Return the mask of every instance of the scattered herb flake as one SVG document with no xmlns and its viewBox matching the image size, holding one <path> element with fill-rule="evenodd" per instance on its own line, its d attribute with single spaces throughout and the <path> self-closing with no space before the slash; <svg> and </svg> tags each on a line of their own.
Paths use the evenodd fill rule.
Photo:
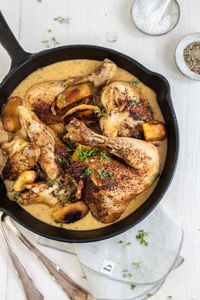
<svg viewBox="0 0 200 300">
<path fill-rule="evenodd" d="M 61 164 L 65 164 L 65 165 L 69 166 L 69 163 L 67 159 L 64 158 L 66 157 L 59 157 L 58 160 Z"/>
<path fill-rule="evenodd" d="M 154 296 L 152 295 L 154 294 L 149 293 L 145 296 L 150 297 Z"/>
<path fill-rule="evenodd" d="M 107 156 L 105 152 L 101 152 L 100 155 L 100 162 L 104 161 L 102 160 L 105 159 L 109 162 L 113 161 L 112 160 L 111 158 Z"/>
<path fill-rule="evenodd" d="M 141 120 L 145 121 L 143 120 L 146 120 L 146 118 L 147 117 L 143 116 L 142 115 Z"/>
<path fill-rule="evenodd" d="M 117 129 L 118 133 L 120 130 L 120 126 L 118 126 Z"/>
<path fill-rule="evenodd" d="M 122 245 L 123 247 L 124 248 L 131 245 L 131 242 L 126 243 L 123 241 L 119 241 L 120 244 L 124 244 Z"/>
<path fill-rule="evenodd" d="M 41 3 L 43 1 L 41 0 L 37 0 L 38 3 Z"/>
<path fill-rule="evenodd" d="M 147 247 L 148 246 L 148 242 L 143 238 L 148 237 L 149 233 L 144 231 L 145 230 L 139 230 L 138 233 L 138 235 L 136 235 L 136 239 L 138 239 L 139 240 L 141 244 L 143 244 Z"/>
<path fill-rule="evenodd" d="M 100 113 L 97 109 L 95 112 L 94 110 L 95 115 L 96 113 L 98 118 L 103 117 L 106 119 L 108 118 L 108 115 L 106 111 L 104 110 L 103 109 Z"/>
<path fill-rule="evenodd" d="M 140 103 L 140 99 L 133 99 L 133 100 L 136 104 Z"/>
<path fill-rule="evenodd" d="M 58 184 L 58 182 L 57 181 L 50 178 L 49 177 L 47 181 L 51 184 Z"/>
<path fill-rule="evenodd" d="M 66 83 L 65 86 L 65 88 L 68 88 L 69 87 L 69 83 Z"/>
<path fill-rule="evenodd" d="M 13 194 L 10 196 L 14 199 L 18 199 L 19 198 L 19 194 Z"/>
<path fill-rule="evenodd" d="M 129 82 L 134 85 L 136 85 L 140 83 L 140 81 L 137 77 L 136 79 L 131 79 Z"/>
<path fill-rule="evenodd" d="M 80 177 L 81 178 L 83 178 L 95 172 L 93 171 L 95 170 L 88 168 L 87 168 Z"/>
<path fill-rule="evenodd" d="M 47 30 L 49 33 L 53 31 L 50 29 Z"/>
<path fill-rule="evenodd" d="M 141 268 L 141 263 L 143 262 L 139 261 L 141 262 L 134 262 L 131 264 L 138 268 Z"/>
<path fill-rule="evenodd" d="M 110 182 L 113 182 L 115 179 L 113 176 L 110 180 Z"/>
<path fill-rule="evenodd" d="M 55 20 L 53 21 L 56 21 L 60 23 L 61 24 L 69 24 L 70 23 L 70 19 L 72 19 L 68 17 L 66 18 L 61 17 L 57 17 L 53 19 Z"/>
<path fill-rule="evenodd" d="M 131 288 L 130 286 L 131 290 L 134 290 L 136 286 L 137 285 L 131 284 Z"/>
<path fill-rule="evenodd" d="M 172 296 L 168 296 L 168 299 L 172 299 Z"/>
<path fill-rule="evenodd" d="M 118 240 L 118 243 L 123 244 L 124 242 L 120 240 L 119 242 Z"/>
<path fill-rule="evenodd" d="M 61 222 L 60 227 L 63 228 L 63 224 Z"/>
<path fill-rule="evenodd" d="M 89 162 L 89 158 L 93 156 L 95 156 L 99 154 L 99 149 L 95 147 L 89 150 L 85 148 L 82 145 L 80 150 L 78 150 L 79 160 L 80 161 L 82 161 Z"/>
</svg>

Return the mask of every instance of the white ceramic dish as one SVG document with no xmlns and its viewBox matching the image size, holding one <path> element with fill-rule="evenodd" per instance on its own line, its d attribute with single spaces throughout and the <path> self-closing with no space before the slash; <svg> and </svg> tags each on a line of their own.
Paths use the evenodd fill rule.
<svg viewBox="0 0 200 300">
<path fill-rule="evenodd" d="M 196 32 L 198 33 L 193 33 L 188 35 L 185 37 L 179 42 L 175 51 L 175 61 L 178 68 L 185 76 L 191 79 L 196 80 L 200 80 L 200 74 L 197 74 L 191 71 L 187 65 L 186 65 L 183 54 L 184 52 L 185 47 L 194 42 L 200 41 L 200 33 Z"/>
</svg>

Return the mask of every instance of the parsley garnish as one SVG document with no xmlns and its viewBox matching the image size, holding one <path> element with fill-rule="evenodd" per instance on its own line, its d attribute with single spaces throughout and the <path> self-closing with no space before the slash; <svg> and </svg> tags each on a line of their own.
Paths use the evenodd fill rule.
<svg viewBox="0 0 200 300">
<path fill-rule="evenodd" d="M 18 199 L 19 198 L 19 194 L 12 194 L 11 197 L 15 199 Z"/>
<path fill-rule="evenodd" d="M 149 293 L 145 296 L 150 297 L 154 296 L 152 295 L 154 294 Z"/>
<path fill-rule="evenodd" d="M 118 126 L 117 129 L 118 133 L 120 130 L 120 126 Z"/>
<path fill-rule="evenodd" d="M 43 1 L 41 0 L 37 0 L 38 3 L 41 3 Z"/>
<path fill-rule="evenodd" d="M 146 118 L 147 117 L 143 116 L 142 115 L 141 120 L 145 121 L 143 120 L 146 120 Z"/>
<path fill-rule="evenodd" d="M 131 79 L 129 82 L 134 85 L 136 85 L 140 83 L 140 81 L 137 77 L 136 79 Z"/>
<path fill-rule="evenodd" d="M 59 157 L 58 160 L 61 164 L 67 164 L 65 165 L 69 166 L 69 163 L 67 159 L 64 158 L 66 157 Z"/>
<path fill-rule="evenodd" d="M 61 222 L 60 227 L 63 228 L 63 224 Z"/>
<path fill-rule="evenodd" d="M 66 18 L 61 17 L 57 17 L 53 19 L 55 20 L 53 21 L 56 21 L 60 23 L 61 24 L 69 24 L 70 23 L 70 19 L 72 19 L 68 17 Z"/>
<path fill-rule="evenodd" d="M 123 241 L 122 241 L 117 242 L 124 245 L 122 245 L 124 249 L 125 247 L 126 249 L 126 247 L 131 245 L 131 242 L 126 243 Z"/>
<path fill-rule="evenodd" d="M 131 264 L 138 268 L 141 268 L 141 266 L 140 266 L 142 262 L 141 261 L 139 262 L 134 262 Z"/>
<path fill-rule="evenodd" d="M 50 48 L 50 46 L 54 47 L 60 43 L 55 39 L 57 38 L 53 37 L 48 40 L 46 40 L 40 41 L 47 46 L 46 47 L 46 48 Z"/>
<path fill-rule="evenodd" d="M 84 172 L 80 177 L 80 178 L 84 178 L 84 177 L 89 175 L 95 172 L 93 171 L 95 170 L 88 168 L 84 171 Z"/>
<path fill-rule="evenodd" d="M 140 103 L 140 99 L 134 99 L 132 100 L 136 103 Z"/>
<path fill-rule="evenodd" d="M 168 296 L 168 299 L 172 299 L 172 296 Z"/>
<path fill-rule="evenodd" d="M 60 190 L 56 190 L 55 193 L 57 197 L 63 200 L 66 200 L 67 199 L 67 195 L 62 195 L 60 194 Z"/>
<path fill-rule="evenodd" d="M 106 169 L 102 166 L 98 171 L 97 169 L 98 175 L 95 176 L 98 178 L 100 177 L 102 179 L 105 177 L 110 176 L 111 177 L 113 173 L 113 172 L 110 171 L 106 172 L 103 170 Z"/>
<path fill-rule="evenodd" d="M 130 288 L 133 290 L 135 289 L 136 285 L 133 284 L 132 283 Z"/>
<path fill-rule="evenodd" d="M 113 161 L 112 160 L 111 158 L 107 156 L 105 152 L 101 152 L 100 155 L 100 162 L 104 161 L 102 160 L 105 159 L 109 162 Z"/>
<path fill-rule="evenodd" d="M 50 178 L 49 177 L 47 181 L 51 184 L 58 184 L 58 182 L 57 181 Z"/>
<path fill-rule="evenodd" d="M 149 233 L 144 231 L 145 230 L 139 230 L 138 233 L 140 234 L 136 235 L 136 239 L 137 239 L 141 242 L 139 243 L 146 245 L 144 246 L 148 246 L 148 242 L 145 241 L 144 237 L 146 237 L 150 234 Z"/>
<path fill-rule="evenodd" d="M 68 88 L 69 87 L 69 83 L 66 83 L 65 86 L 65 88 Z"/>
<path fill-rule="evenodd" d="M 110 180 L 110 182 L 113 182 L 115 179 L 113 176 Z"/>
<path fill-rule="evenodd" d="M 89 158 L 93 156 L 95 156 L 99 154 L 99 149 L 95 147 L 89 150 L 85 148 L 82 145 L 80 150 L 78 149 L 79 161 L 82 161 L 89 162 Z"/>
<path fill-rule="evenodd" d="M 48 29 L 49 34 L 51 32 L 53 31 L 50 29 Z"/>
<path fill-rule="evenodd" d="M 98 118 L 103 117 L 106 119 L 108 118 L 108 115 L 106 111 L 104 110 L 103 109 L 100 113 L 97 109 L 95 112 L 94 110 L 95 115 L 96 113 Z"/>
</svg>

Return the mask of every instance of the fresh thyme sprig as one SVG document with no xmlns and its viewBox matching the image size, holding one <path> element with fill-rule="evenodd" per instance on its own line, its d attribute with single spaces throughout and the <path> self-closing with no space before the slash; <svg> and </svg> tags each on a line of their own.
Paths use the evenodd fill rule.
<svg viewBox="0 0 200 300">
<path fill-rule="evenodd" d="M 148 246 L 148 242 L 143 238 L 148 237 L 149 233 L 144 231 L 145 230 L 138 230 L 138 235 L 136 235 L 136 238 L 139 242 L 147 247 Z"/>
</svg>

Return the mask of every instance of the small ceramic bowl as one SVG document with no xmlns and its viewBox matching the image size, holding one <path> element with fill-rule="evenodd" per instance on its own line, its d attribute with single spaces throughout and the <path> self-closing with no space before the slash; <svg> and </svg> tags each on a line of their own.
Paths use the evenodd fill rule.
<svg viewBox="0 0 200 300">
<path fill-rule="evenodd" d="M 175 61 L 178 68 L 185 76 L 191 79 L 196 80 L 200 80 L 200 74 L 197 74 L 191 71 L 187 65 L 184 59 L 184 49 L 190 44 L 194 42 L 200 41 L 200 33 L 192 33 L 183 38 L 178 44 L 175 51 Z"/>
<path fill-rule="evenodd" d="M 131 18 L 133 22 L 137 29 L 144 33 L 145 34 L 151 36 L 161 36 L 166 34 L 173 30 L 177 25 L 180 19 L 180 8 L 179 3 L 175 0 L 171 0 L 171 1 L 167 9 L 165 10 L 175 11 L 176 17 L 169 28 L 167 30 L 160 33 L 152 33 L 145 31 L 140 27 L 135 18 L 134 10 L 135 10 L 137 5 L 139 4 L 140 0 L 134 0 L 134 1 L 131 8 Z"/>
</svg>

